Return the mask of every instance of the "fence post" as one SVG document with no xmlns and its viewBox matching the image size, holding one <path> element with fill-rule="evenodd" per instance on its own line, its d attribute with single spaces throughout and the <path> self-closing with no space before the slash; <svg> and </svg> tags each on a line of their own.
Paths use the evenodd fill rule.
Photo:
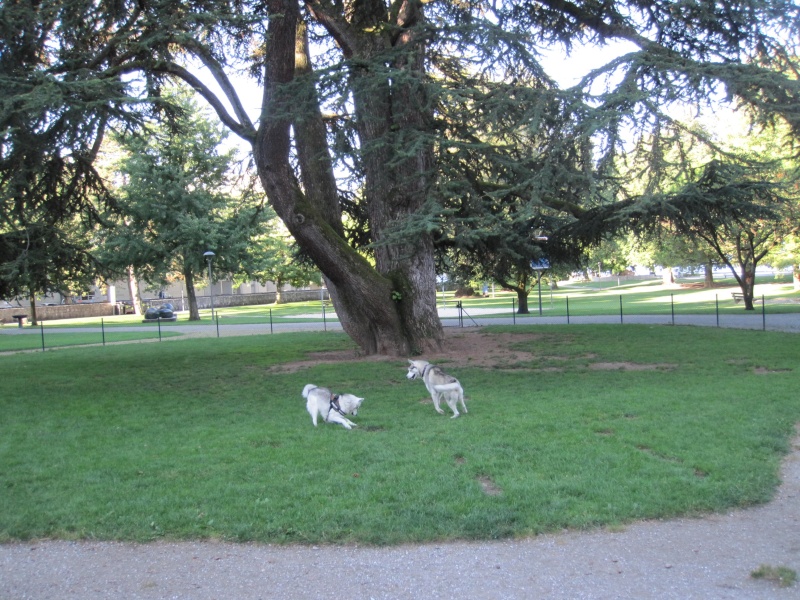
<svg viewBox="0 0 800 600">
<path fill-rule="evenodd" d="M 765 331 L 766 329 L 766 320 L 765 301 L 765 297 L 762 293 L 762 330 Z"/>
<path fill-rule="evenodd" d="M 515 324 L 516 322 L 515 317 L 516 313 L 516 309 L 515 298 L 512 298 L 512 324 L 516 325 Z"/>
<path fill-rule="evenodd" d="M 716 323 L 717 327 L 720 327 L 720 323 L 719 304 L 719 299 L 718 294 L 715 294 L 715 305 L 716 319 Z"/>
<path fill-rule="evenodd" d="M 158 325 L 158 331 L 159 341 L 162 341 L 161 328 L 161 319 L 160 314 L 157 319 Z"/>
<path fill-rule="evenodd" d="M 105 319 L 101 318 L 101 325 L 102 343 L 104 347 L 105 345 L 105 339 L 104 324 L 104 320 Z"/>
<path fill-rule="evenodd" d="M 327 331 L 326 312 L 324 303 L 320 306 L 322 306 L 322 315 L 323 319 L 324 331 Z"/>
<path fill-rule="evenodd" d="M 221 337 L 220 336 L 219 323 L 219 311 L 216 311 L 215 315 L 216 321 L 216 330 L 217 338 Z"/>
<path fill-rule="evenodd" d="M 567 324 L 570 324 L 570 319 L 569 302 L 569 298 L 570 297 L 566 296 L 566 308 Z"/>
<path fill-rule="evenodd" d="M 674 294 L 671 294 L 671 318 L 672 324 L 674 327 L 675 323 L 675 319 L 674 302 Z"/>
<path fill-rule="evenodd" d="M 269 311 L 269 315 L 270 329 L 271 334 L 274 333 L 273 328 L 273 321 L 272 314 L 272 310 L 270 307 Z"/>
<path fill-rule="evenodd" d="M 619 296 L 620 316 L 620 322 L 622 325 L 623 321 L 623 304 L 622 295 Z"/>
<path fill-rule="evenodd" d="M 45 349 L 45 343 L 44 330 L 43 323 L 40 323 L 41 338 L 42 346 L 42 350 L 44 353 Z"/>
</svg>

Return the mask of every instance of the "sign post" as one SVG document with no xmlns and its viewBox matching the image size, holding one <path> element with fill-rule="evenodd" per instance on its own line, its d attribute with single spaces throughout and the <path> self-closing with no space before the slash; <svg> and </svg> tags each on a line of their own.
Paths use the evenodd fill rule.
<svg viewBox="0 0 800 600">
<path fill-rule="evenodd" d="M 532 270 L 536 273 L 537 279 L 538 294 L 539 316 L 542 317 L 542 305 L 541 282 L 541 276 L 543 271 L 550 269 L 550 264 L 549 259 L 545 256 L 531 261 L 530 265 Z"/>
</svg>

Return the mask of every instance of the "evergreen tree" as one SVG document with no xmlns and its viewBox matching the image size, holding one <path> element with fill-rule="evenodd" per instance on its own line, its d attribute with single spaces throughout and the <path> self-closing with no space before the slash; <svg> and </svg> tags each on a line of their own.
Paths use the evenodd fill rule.
<svg viewBox="0 0 800 600">
<path fill-rule="evenodd" d="M 649 230 L 666 225 L 677 234 L 692 240 L 699 240 L 714 252 L 720 263 L 728 267 L 740 285 L 746 310 L 752 310 L 756 268 L 768 253 L 788 235 L 798 231 L 797 219 L 793 213 L 797 203 L 792 198 L 795 186 L 791 181 L 777 181 L 770 168 L 713 160 L 688 172 L 685 180 L 677 182 L 672 190 L 639 198 L 624 213 L 625 223 L 637 230 Z"/>
<path fill-rule="evenodd" d="M 203 114 L 185 92 L 170 89 L 167 93 L 172 105 L 179 109 L 170 123 L 149 125 L 145 131 L 121 137 L 120 144 L 126 153 L 118 166 L 124 181 L 116 211 L 117 227 L 106 231 L 104 261 L 119 272 L 131 265 L 138 276 L 153 284 L 161 282 L 171 273 L 178 273 L 186 285 L 191 320 L 199 320 L 195 289 L 196 280 L 203 277 L 206 264 L 203 254 L 210 249 L 215 252 L 214 264 L 217 272 L 234 272 L 247 249 L 250 237 L 262 229 L 263 216 L 260 207 L 246 190 L 236 195 L 232 193 L 235 150 L 219 151 L 226 134 Z"/>
<path fill-rule="evenodd" d="M 581 0 L 428 2 L 420 0 L 307 1 L 285 0 L 245 1 L 201 0 L 191 3 L 164 2 L 108 5 L 116 11 L 129 10 L 128 34 L 113 55 L 127 71 L 143 73 L 141 89 L 157 93 L 161 78 L 182 78 L 203 96 L 232 131 L 253 146 L 255 164 L 269 201 L 306 254 L 321 268 L 344 329 L 368 353 L 410 354 L 436 348 L 443 337 L 435 306 L 434 240 L 443 235 L 467 181 L 470 198 L 483 199 L 488 188 L 472 186 L 495 177 L 461 178 L 470 161 L 457 162 L 462 149 L 503 174 L 493 197 L 508 197 L 508 190 L 566 218 L 584 219 L 593 206 L 613 197 L 616 160 L 628 141 L 654 140 L 646 177 L 659 185 L 665 171 L 659 145 L 681 128 L 668 109 L 677 102 L 699 105 L 724 96 L 750 110 L 759 122 L 785 118 L 795 138 L 800 131 L 796 53 L 800 7 L 787 0 L 743 0 L 720 3 L 656 1 L 585 2 Z M 559 90 L 542 70 L 537 53 L 545 47 L 624 41 L 633 49 L 593 72 L 574 88 Z M 229 75 L 246 68 L 263 87 L 257 121 L 250 116 Z M 544 153 L 522 154 L 510 141 L 532 139 L 531 132 L 553 133 Z M 213 89 L 193 66 L 199 64 L 216 80 Z M 355 236 L 348 223 L 364 224 Z"/>
<path fill-rule="evenodd" d="M 125 108 L 130 101 L 119 65 L 131 59 L 124 51 L 124 43 L 131 30 L 133 4 L 79 0 L 64 2 L 22 0 L 0 4 L 0 144 L 0 295 L 5 296 L 61 291 L 67 292 L 71 281 L 78 285 L 103 273 L 91 254 L 92 238 L 109 195 L 102 181 L 93 164 L 110 121 L 125 122 L 134 116 Z"/>
</svg>

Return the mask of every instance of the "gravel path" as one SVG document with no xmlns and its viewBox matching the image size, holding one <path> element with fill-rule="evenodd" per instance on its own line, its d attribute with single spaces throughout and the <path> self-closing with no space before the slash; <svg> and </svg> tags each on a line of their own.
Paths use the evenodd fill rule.
<svg viewBox="0 0 800 600">
<path fill-rule="evenodd" d="M 774 500 L 767 505 L 704 518 L 635 523 L 620 531 L 568 532 L 512 541 L 473 543 L 462 542 L 385 548 L 284 546 L 206 542 L 137 544 L 97 542 L 40 541 L 0 545 L 0 598 L 6 600 L 185 599 L 189 600 L 322 599 L 438 599 L 505 600 L 550 598 L 567 599 L 800 599 L 800 583 L 785 589 L 774 582 L 753 579 L 750 574 L 760 566 L 787 567 L 800 573 L 800 436 L 782 467 L 783 483 Z"/>
</svg>

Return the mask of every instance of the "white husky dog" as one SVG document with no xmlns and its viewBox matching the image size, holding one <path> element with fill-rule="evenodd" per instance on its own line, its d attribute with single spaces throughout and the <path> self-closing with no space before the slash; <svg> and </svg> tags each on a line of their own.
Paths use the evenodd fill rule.
<svg viewBox="0 0 800 600">
<path fill-rule="evenodd" d="M 344 415 L 357 415 L 358 409 L 364 399 L 350 394 L 334 394 L 329 389 L 316 386 L 308 383 L 304 388 L 302 394 L 307 400 L 307 409 L 312 419 L 313 424 L 316 428 L 318 416 L 322 416 L 323 422 L 338 423 L 347 429 L 358 425 L 350 420 Z"/>
<path fill-rule="evenodd" d="M 433 401 L 435 410 L 441 414 L 445 412 L 440 407 L 440 400 L 443 398 L 454 414 L 451 418 L 457 418 L 460 414 L 456 406 L 460 400 L 464 413 L 468 412 L 465 403 L 463 390 L 458 380 L 454 377 L 447 374 L 440 368 L 422 360 L 409 360 L 407 379 L 422 379 Z"/>
</svg>

